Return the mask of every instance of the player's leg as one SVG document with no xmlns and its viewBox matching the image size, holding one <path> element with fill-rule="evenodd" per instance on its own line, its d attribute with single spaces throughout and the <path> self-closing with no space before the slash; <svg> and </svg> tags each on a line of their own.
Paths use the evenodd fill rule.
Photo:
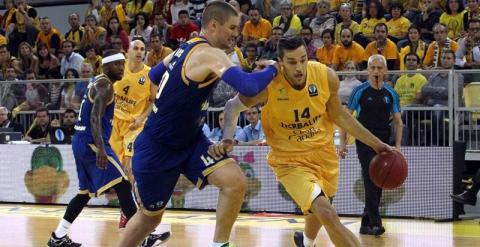
<svg viewBox="0 0 480 247">
<path fill-rule="evenodd" d="M 314 214 L 307 214 L 305 217 L 305 224 L 304 231 L 296 231 L 294 234 L 294 243 L 297 245 L 295 246 L 314 247 L 315 245 L 315 240 L 317 236 L 319 231 L 322 226 L 319 221 Z"/>
<path fill-rule="evenodd" d="M 208 183 L 213 185 L 219 188 L 219 194 L 216 213 L 216 224 L 214 238 L 214 243 L 225 243 L 229 241 L 231 230 L 236 220 L 243 202 L 246 190 L 246 178 L 238 165 L 233 161 L 229 161 L 229 162 L 211 173 L 208 177 Z"/>
<path fill-rule="evenodd" d="M 246 179 L 244 174 L 241 169 L 235 161 L 226 155 L 216 160 L 208 154 L 208 148 L 211 143 L 206 137 L 202 136 L 202 138 L 194 145 L 190 151 L 190 158 L 187 162 L 185 170 L 183 172 L 186 177 L 201 189 L 208 184 L 214 185 L 219 188 L 219 194 L 216 213 L 216 226 L 213 241 L 215 246 L 220 246 L 228 243 L 232 227 L 238 215 L 243 202 L 246 189 Z"/>
<path fill-rule="evenodd" d="M 356 236 L 350 231 L 341 223 L 339 218 L 335 210 L 328 200 L 325 196 L 319 195 L 313 202 L 311 206 L 310 211 L 316 216 L 319 221 L 325 228 L 330 238 L 335 246 L 361 246 Z"/>
<path fill-rule="evenodd" d="M 129 221 L 123 233 L 120 237 L 120 241 L 118 245 L 126 247 L 137 246 L 160 224 L 166 205 L 172 193 L 180 173 L 180 169 L 176 168 L 177 164 L 182 163 L 178 159 L 180 155 L 165 148 L 158 144 L 154 144 L 148 141 L 148 138 L 143 138 L 141 133 L 135 143 L 135 154 L 132 158 L 132 169 L 135 179 L 134 191 L 140 208 Z"/>
<path fill-rule="evenodd" d="M 80 244 L 73 242 L 67 235 L 72 224 L 87 204 L 90 199 L 89 192 L 91 185 L 91 181 L 89 181 L 88 172 L 88 167 L 90 162 L 95 162 L 96 158 L 94 153 L 88 148 L 86 143 L 82 138 L 78 137 L 73 140 L 72 147 L 76 165 L 80 191 L 69 203 L 66 209 L 66 211 L 62 219 L 59 223 L 55 231 L 52 233 L 47 246 L 53 247 L 62 246 L 80 246 Z M 67 242 L 68 244 L 62 245 Z"/>
</svg>

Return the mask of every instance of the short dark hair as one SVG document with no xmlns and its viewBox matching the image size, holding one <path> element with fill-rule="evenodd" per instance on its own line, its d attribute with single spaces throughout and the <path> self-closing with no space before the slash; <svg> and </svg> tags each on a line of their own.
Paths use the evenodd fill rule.
<svg viewBox="0 0 480 247">
<path fill-rule="evenodd" d="M 390 4 L 390 12 L 395 8 L 401 9 L 400 10 L 400 15 L 403 15 L 404 11 L 404 9 L 403 4 L 398 1 L 392 1 Z"/>
<path fill-rule="evenodd" d="M 328 33 L 329 35 L 330 33 L 330 37 L 333 39 L 335 38 L 335 34 L 333 29 L 324 29 L 321 35 L 322 39 L 324 35 Z"/>
<path fill-rule="evenodd" d="M 64 111 L 63 115 L 64 115 L 68 113 L 73 113 L 75 117 L 76 115 L 77 117 L 77 113 L 73 110 L 74 109 L 68 108 Z"/>
<path fill-rule="evenodd" d="M 385 27 L 386 32 L 388 35 L 388 28 L 386 24 L 384 23 L 379 23 L 375 25 L 374 30 L 374 34 L 376 30 L 378 27 Z"/>
<path fill-rule="evenodd" d="M 79 78 L 79 73 L 76 69 L 72 68 L 68 68 L 65 72 L 64 76 L 65 74 L 65 78 L 68 72 L 72 72 L 75 78 Z"/>
<path fill-rule="evenodd" d="M 207 6 L 204 10 L 203 14 L 202 15 L 202 28 L 205 28 L 210 21 L 215 20 L 221 24 L 223 25 L 230 17 L 235 16 L 239 16 L 239 14 L 234 7 L 227 3 L 223 1 L 214 1 L 207 5 Z"/>
<path fill-rule="evenodd" d="M 404 58 L 403 60 L 405 60 L 402 62 L 406 63 L 406 61 L 407 57 L 411 56 L 415 56 L 417 58 L 417 62 L 419 65 L 420 61 L 420 57 L 414 52 L 409 52 L 411 53 L 407 53 Z"/>
<path fill-rule="evenodd" d="M 188 17 L 189 15 L 189 14 L 187 10 L 183 9 L 184 10 L 180 10 L 178 13 L 178 17 L 183 14 L 187 15 Z"/>
<path fill-rule="evenodd" d="M 8 46 L 6 44 L 2 44 L 1 46 L 0 44 L 0 49 L 6 49 L 8 52 Z"/>
<path fill-rule="evenodd" d="M 294 50 L 302 46 L 306 47 L 305 41 L 301 37 L 297 36 L 289 35 L 291 36 L 285 36 L 280 39 L 277 46 L 277 52 L 280 58 L 284 57 L 285 51 L 286 50 Z"/>
<path fill-rule="evenodd" d="M 272 34 L 274 30 L 281 30 L 282 32 L 283 33 L 284 33 L 283 29 L 279 26 L 276 26 L 272 28 Z"/>
<path fill-rule="evenodd" d="M 45 107 L 40 107 L 42 108 L 38 108 L 35 112 L 35 116 L 37 116 L 38 113 L 42 112 L 46 112 L 48 116 L 49 112 L 48 109 Z"/>
<path fill-rule="evenodd" d="M 150 41 L 154 38 L 159 38 L 161 41 L 163 37 L 163 34 L 160 32 L 153 32 L 150 37 Z"/>
<path fill-rule="evenodd" d="M 302 30 L 306 29 L 310 31 L 311 34 L 313 34 L 313 31 L 311 27 L 309 26 L 304 25 L 303 27 L 302 25 Z"/>
<path fill-rule="evenodd" d="M 352 40 L 354 35 L 352 29 L 348 28 L 349 27 L 345 27 L 341 29 L 340 34 L 340 38 L 341 36 L 341 35 L 344 30 L 348 30 L 350 33 L 352 37 Z"/>
<path fill-rule="evenodd" d="M 75 42 L 72 40 L 65 40 L 64 42 L 63 40 L 62 46 L 62 48 L 65 43 L 70 43 L 72 47 L 75 47 Z"/>
</svg>

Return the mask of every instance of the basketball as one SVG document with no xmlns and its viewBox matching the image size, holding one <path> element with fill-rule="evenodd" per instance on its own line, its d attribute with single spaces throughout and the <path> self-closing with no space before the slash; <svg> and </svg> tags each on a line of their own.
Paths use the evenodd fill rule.
<svg viewBox="0 0 480 247">
<path fill-rule="evenodd" d="M 408 174 L 407 163 L 403 155 L 395 150 L 391 152 L 383 152 L 375 156 L 370 163 L 369 171 L 370 177 L 374 184 L 379 187 L 383 189 L 388 190 L 394 189 L 400 187 L 404 182 Z"/>
</svg>

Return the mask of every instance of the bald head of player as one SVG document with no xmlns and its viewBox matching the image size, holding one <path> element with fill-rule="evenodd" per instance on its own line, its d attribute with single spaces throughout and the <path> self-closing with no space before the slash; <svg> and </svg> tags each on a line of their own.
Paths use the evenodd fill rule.
<svg viewBox="0 0 480 247">
<path fill-rule="evenodd" d="M 146 53 L 146 48 L 144 42 L 140 40 L 134 40 L 130 42 L 128 51 L 127 55 L 128 61 L 128 63 L 143 64 Z"/>
<path fill-rule="evenodd" d="M 239 35 L 239 31 L 240 15 L 234 7 L 227 3 L 223 1 L 214 1 L 209 4 L 205 9 L 203 13 L 202 20 L 202 29 L 201 33 L 209 42 L 213 46 L 222 49 L 232 49 L 233 44 L 235 44 L 235 38 Z"/>
<path fill-rule="evenodd" d="M 297 89 L 302 89 L 306 84 L 306 74 L 307 68 L 308 58 L 306 50 L 306 45 L 304 41 L 301 37 L 295 36 L 289 36 L 280 39 L 277 46 L 277 52 L 279 56 L 279 64 L 282 66 L 284 75 L 288 82 L 293 87 Z"/>
<path fill-rule="evenodd" d="M 106 50 L 103 54 L 102 64 L 103 68 L 104 74 L 108 76 L 112 83 L 114 83 L 114 82 L 122 79 L 124 73 L 125 65 L 124 67 L 125 62 L 125 58 L 123 54 L 117 50 L 111 49 L 110 50 Z"/>
</svg>

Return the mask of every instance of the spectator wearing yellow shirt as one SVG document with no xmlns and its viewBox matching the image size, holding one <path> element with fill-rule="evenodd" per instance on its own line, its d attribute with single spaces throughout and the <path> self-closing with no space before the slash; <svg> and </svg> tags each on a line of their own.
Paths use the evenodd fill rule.
<svg viewBox="0 0 480 247">
<path fill-rule="evenodd" d="M 395 84 L 395 89 L 399 95 L 400 102 L 400 106 L 403 107 L 414 104 L 420 103 L 422 87 L 426 84 L 427 80 L 423 75 L 419 73 L 413 74 L 405 74 L 399 77 Z M 403 63 L 405 64 L 407 70 L 417 70 L 419 67 L 420 59 L 416 53 L 411 52 L 405 55 Z"/>
<path fill-rule="evenodd" d="M 293 12 L 298 15 L 301 19 L 308 17 L 312 17 L 315 15 L 316 9 L 316 4 L 317 0 L 291 0 L 293 4 Z"/>
<path fill-rule="evenodd" d="M 328 66 L 328 67 L 332 67 L 333 56 L 335 51 L 338 47 L 338 45 L 334 44 L 333 41 L 334 35 L 334 31 L 331 29 L 325 29 L 321 35 L 323 43 L 323 47 L 317 49 L 316 53 L 317 59 L 320 62 Z"/>
<path fill-rule="evenodd" d="M 253 42 L 257 44 L 260 41 L 265 41 L 269 39 L 271 35 L 272 27 L 271 23 L 267 20 L 263 18 L 257 8 L 251 8 L 249 11 L 250 20 L 245 23 L 242 33 L 243 37 L 243 42 Z"/>
<path fill-rule="evenodd" d="M 359 31 L 360 29 L 360 25 L 352 19 L 352 5 L 349 3 L 342 3 L 340 6 L 339 10 L 339 14 L 341 19 L 341 22 L 336 25 L 335 28 L 335 43 L 340 44 L 341 44 L 340 34 L 341 32 L 344 28 L 348 28 L 353 32 L 353 36 L 352 37 L 356 35 Z"/>
<path fill-rule="evenodd" d="M 96 54 L 98 54 L 94 46 L 90 44 L 87 44 L 83 50 L 86 57 L 83 62 L 84 63 L 88 63 L 92 65 L 93 72 L 92 70 L 92 72 L 94 76 L 101 74 L 103 72 L 101 60 L 102 60 L 102 56 L 98 55 Z"/>
<path fill-rule="evenodd" d="M 378 23 L 385 23 L 387 22 L 384 16 L 384 9 L 381 3 L 376 0 L 371 0 L 368 6 L 368 9 L 366 13 L 366 17 L 361 20 L 360 26 L 360 30 L 358 34 L 354 36 L 355 41 L 362 45 L 364 47 L 368 45 L 371 42 L 375 40 L 374 29 Z"/>
<path fill-rule="evenodd" d="M 446 25 L 448 28 L 448 37 L 453 40 L 456 40 L 465 34 L 464 16 L 466 12 L 464 9 L 463 0 L 448 0 L 445 7 L 445 11 L 440 17 L 440 23 Z"/>
<path fill-rule="evenodd" d="M 6 45 L 7 44 L 7 40 L 6 37 L 0 34 L 0 45 Z"/>
<path fill-rule="evenodd" d="M 130 23 L 133 22 L 133 16 L 130 16 L 127 11 L 127 6 L 128 0 L 119 0 L 119 5 L 118 3 L 115 7 L 114 16 L 116 16 L 118 19 L 122 28 L 125 32 L 130 33 Z"/>
<path fill-rule="evenodd" d="M 451 50 L 454 52 L 456 52 L 458 48 L 458 43 L 451 39 L 447 37 L 448 29 L 444 24 L 438 23 L 433 27 L 435 41 L 431 43 L 428 48 L 427 53 L 424 59 L 423 64 L 425 69 L 428 69 L 440 67 L 442 63 L 441 59 L 444 51 Z"/>
<path fill-rule="evenodd" d="M 387 66 L 389 70 L 395 70 L 396 65 L 398 58 L 397 48 L 396 44 L 387 38 L 388 34 L 388 28 L 385 23 L 378 23 L 374 29 L 375 40 L 368 44 L 365 50 L 365 60 L 368 60 L 369 57 L 375 54 L 381 54 L 386 58 L 387 62 Z"/>
<path fill-rule="evenodd" d="M 78 52 L 80 50 L 80 46 L 79 46 L 82 39 L 85 31 L 83 26 L 80 25 L 80 18 L 78 14 L 79 13 L 71 13 L 68 18 L 68 22 L 70 26 L 70 30 L 65 33 L 65 40 L 70 40 L 74 42 L 75 44 L 74 51 Z"/>
<path fill-rule="evenodd" d="M 153 11 L 153 4 L 152 0 L 133 0 L 129 2 L 128 2 L 126 6 L 126 8 L 127 12 L 130 17 L 136 16 L 138 13 L 143 12 L 147 14 L 148 17 Z"/>
<path fill-rule="evenodd" d="M 418 55 L 418 64 L 422 64 L 427 51 L 428 47 L 427 43 L 422 40 L 420 36 L 420 30 L 419 28 L 415 26 L 411 26 L 408 30 L 408 37 L 407 41 L 404 46 L 400 48 L 399 56 L 400 66 L 400 70 L 405 70 L 405 68 L 404 59 L 407 54 L 412 52 Z"/>
<path fill-rule="evenodd" d="M 280 26 L 284 32 L 284 35 L 286 36 L 293 35 L 299 35 L 302 28 L 302 23 L 300 19 L 297 15 L 292 12 L 292 5 L 290 1 L 286 0 L 284 0 L 280 5 L 280 9 L 281 15 L 277 16 L 273 19 L 273 27 Z"/>
<path fill-rule="evenodd" d="M 153 33 L 150 37 L 150 48 L 151 48 L 146 57 L 146 65 L 152 67 L 156 65 L 161 61 L 167 56 L 173 52 L 170 48 L 163 45 L 163 39 L 159 33 Z"/>
<path fill-rule="evenodd" d="M 389 37 L 394 43 L 398 43 L 401 40 L 406 38 L 408 32 L 408 28 L 411 26 L 411 22 L 406 18 L 402 16 L 404 11 L 403 6 L 400 2 L 392 2 L 390 6 L 390 10 L 392 17 L 387 23 L 387 25 L 389 32 Z"/>
<path fill-rule="evenodd" d="M 348 61 L 352 61 L 356 64 L 361 65 L 365 59 L 364 55 L 365 51 L 363 47 L 353 40 L 353 31 L 347 28 L 341 29 L 341 43 L 335 51 L 333 56 L 332 67 L 335 70 L 340 71 L 345 69 L 345 66 Z"/>
<path fill-rule="evenodd" d="M 103 46 L 101 45 L 105 44 L 106 34 L 107 34 L 106 29 L 98 25 L 96 18 L 92 15 L 86 17 L 86 21 L 87 25 L 85 27 L 85 32 L 82 39 L 80 47 L 82 49 L 88 44 L 93 44 L 98 47 Z"/>
<path fill-rule="evenodd" d="M 100 26 L 107 28 L 109 19 L 114 16 L 115 9 L 113 8 L 112 4 L 112 0 L 103 0 L 103 5 L 100 10 L 99 12 L 100 18 Z"/>
</svg>

